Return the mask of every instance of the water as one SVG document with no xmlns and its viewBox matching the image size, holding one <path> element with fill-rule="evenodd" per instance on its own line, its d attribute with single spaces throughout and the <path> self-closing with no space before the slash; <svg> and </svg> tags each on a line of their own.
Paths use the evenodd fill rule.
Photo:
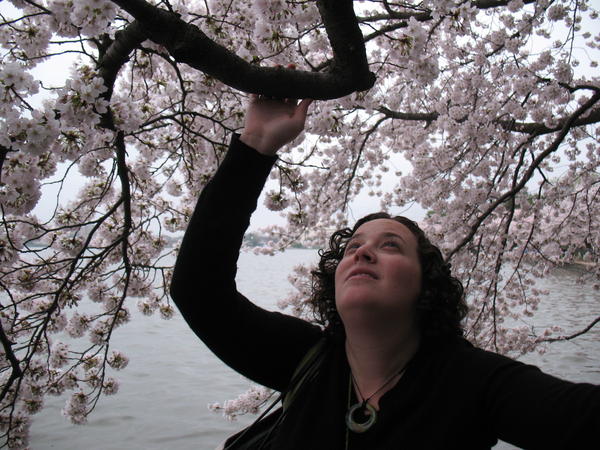
<svg viewBox="0 0 600 450">
<path fill-rule="evenodd" d="M 31 449 L 91 450 L 158 449 L 213 449 L 228 436 L 250 423 L 254 417 L 243 417 L 234 422 L 228 422 L 219 414 L 207 410 L 207 404 L 233 398 L 252 385 L 226 366 L 206 349 L 180 316 L 176 315 L 172 320 L 162 320 L 158 316 L 139 317 L 115 331 L 112 346 L 131 357 L 127 368 L 116 374 L 120 381 L 120 389 L 117 395 L 101 399 L 86 425 L 73 425 L 59 413 L 67 397 L 48 397 L 44 410 L 32 418 Z M 276 301 L 286 296 L 291 288 L 286 278 L 296 264 L 316 261 L 316 251 L 295 249 L 272 257 L 244 253 L 240 256 L 237 282 L 239 290 L 261 306 L 274 310 Z M 576 331 L 576 317 L 592 318 L 600 315 L 600 295 L 590 287 L 579 285 L 572 271 L 559 270 L 542 285 L 552 292 L 536 319 L 536 325 L 561 324 L 569 331 Z M 552 344 L 545 355 L 528 355 L 521 360 L 536 364 L 548 373 L 575 381 L 584 381 L 600 384 L 600 326 L 574 341 Z M 514 449 L 509 444 L 500 443 L 495 450 Z"/>
</svg>

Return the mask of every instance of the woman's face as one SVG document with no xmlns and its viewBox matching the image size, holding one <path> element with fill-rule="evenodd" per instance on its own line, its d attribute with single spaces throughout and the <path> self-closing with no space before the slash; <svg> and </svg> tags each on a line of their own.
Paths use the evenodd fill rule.
<svg viewBox="0 0 600 450">
<path fill-rule="evenodd" d="M 335 293 L 337 310 L 344 323 L 352 319 L 389 318 L 396 321 L 399 317 L 411 320 L 413 316 L 414 305 L 421 289 L 421 268 L 418 255 L 416 238 L 406 226 L 392 219 L 375 219 L 361 225 L 347 243 L 344 255 L 335 272 Z"/>
</svg>

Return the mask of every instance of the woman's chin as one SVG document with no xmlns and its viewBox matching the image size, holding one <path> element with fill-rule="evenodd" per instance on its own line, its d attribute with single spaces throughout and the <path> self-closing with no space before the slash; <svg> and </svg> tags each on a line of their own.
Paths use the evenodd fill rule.
<svg viewBox="0 0 600 450">
<path fill-rule="evenodd" d="M 410 304 L 396 301 L 391 303 L 389 297 L 385 297 L 374 295 L 373 289 L 360 289 L 353 287 L 352 291 L 345 292 L 342 297 L 336 299 L 336 308 L 344 324 L 373 322 L 382 324 L 392 320 L 397 321 L 411 314 L 411 308 Z"/>
<path fill-rule="evenodd" d="M 373 296 L 357 295 L 349 295 L 335 303 L 341 318 L 349 317 L 363 317 L 371 315 L 378 315 L 388 309 L 390 305 L 386 306 L 384 301 Z"/>
</svg>

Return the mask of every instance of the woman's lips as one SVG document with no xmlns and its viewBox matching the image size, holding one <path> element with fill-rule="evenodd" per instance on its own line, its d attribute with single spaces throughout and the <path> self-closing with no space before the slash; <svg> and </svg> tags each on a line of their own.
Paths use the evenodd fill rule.
<svg viewBox="0 0 600 450">
<path fill-rule="evenodd" d="M 375 278 L 370 275 L 362 273 L 351 276 L 351 277 L 348 278 L 348 280 L 355 279 L 369 279 L 374 280 Z"/>
<path fill-rule="evenodd" d="M 346 280 L 355 279 L 377 279 L 377 278 L 376 274 L 372 271 L 368 269 L 362 268 L 356 268 L 351 271 L 346 279 Z"/>
</svg>

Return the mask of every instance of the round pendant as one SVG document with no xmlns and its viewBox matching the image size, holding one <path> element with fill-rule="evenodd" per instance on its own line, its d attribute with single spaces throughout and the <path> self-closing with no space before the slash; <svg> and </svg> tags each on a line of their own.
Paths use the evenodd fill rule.
<svg viewBox="0 0 600 450">
<path fill-rule="evenodd" d="M 349 429 L 354 432 L 358 433 L 362 433 L 366 431 L 376 422 L 377 418 L 377 413 L 374 407 L 368 403 L 363 404 L 362 402 L 354 405 L 349 409 L 346 415 L 346 424 Z M 367 420 L 363 422 L 356 422 L 354 416 L 355 413 L 362 409 L 366 409 L 367 413 L 362 415 L 368 416 Z"/>
</svg>

